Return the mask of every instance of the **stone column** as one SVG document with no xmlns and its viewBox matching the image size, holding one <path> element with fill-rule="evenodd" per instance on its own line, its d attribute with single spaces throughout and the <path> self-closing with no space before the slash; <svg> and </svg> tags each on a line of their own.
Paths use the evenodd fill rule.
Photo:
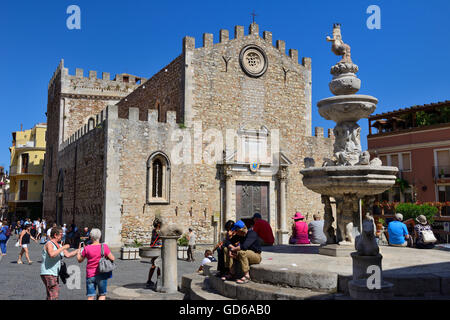
<svg viewBox="0 0 450 320">
<path fill-rule="evenodd" d="M 225 181 L 226 187 L 225 185 L 226 200 L 225 209 L 225 213 L 223 225 L 230 219 L 232 218 L 232 194 L 233 190 L 232 175 L 231 169 L 228 167 L 226 167 L 224 173 Z"/>
<path fill-rule="evenodd" d="M 277 231 L 277 240 L 278 244 L 288 244 L 288 231 L 286 227 L 286 182 L 288 174 L 286 168 L 280 168 L 279 174 L 280 188 L 280 195 L 279 199 L 280 203 L 280 211 L 279 222 L 280 220 L 279 228 Z"/>
<path fill-rule="evenodd" d="M 161 256 L 162 262 L 162 286 L 160 291 L 166 293 L 175 293 L 178 291 L 177 280 L 177 240 L 180 236 L 161 236 L 162 242 L 162 252 Z"/>
</svg>

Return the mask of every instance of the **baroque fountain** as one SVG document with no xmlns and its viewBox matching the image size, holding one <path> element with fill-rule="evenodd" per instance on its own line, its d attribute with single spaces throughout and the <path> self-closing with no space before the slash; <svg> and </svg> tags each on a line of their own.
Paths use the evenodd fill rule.
<svg viewBox="0 0 450 320">
<path fill-rule="evenodd" d="M 332 52 L 343 57 L 337 64 L 331 67 L 332 80 L 329 84 L 330 91 L 335 95 L 321 100 L 317 103 L 319 114 L 326 119 L 337 123 L 333 130 L 335 141 L 332 159 L 325 158 L 322 167 L 312 167 L 309 162 L 305 161 L 306 168 L 300 171 L 303 176 L 303 184 L 309 189 L 322 195 L 322 200 L 325 210 L 324 221 L 324 232 L 327 238 L 327 244 L 319 249 L 320 254 L 335 256 L 349 256 L 354 249 L 354 237 L 362 232 L 361 212 L 367 212 L 375 198 L 375 196 L 394 186 L 398 169 L 394 167 L 383 166 L 379 158 L 370 159 L 369 151 L 362 151 L 360 141 L 360 127 L 357 123 L 361 118 L 366 118 L 375 111 L 378 100 L 373 96 L 357 94 L 362 83 L 356 76 L 359 67 L 351 61 L 350 46 L 342 41 L 340 25 L 336 23 L 333 28 L 333 38 L 327 37 L 327 41 L 332 42 Z M 336 228 L 333 227 L 333 216 L 330 198 L 334 198 L 336 203 Z M 361 200 L 364 204 L 364 208 L 360 208 Z"/>
</svg>

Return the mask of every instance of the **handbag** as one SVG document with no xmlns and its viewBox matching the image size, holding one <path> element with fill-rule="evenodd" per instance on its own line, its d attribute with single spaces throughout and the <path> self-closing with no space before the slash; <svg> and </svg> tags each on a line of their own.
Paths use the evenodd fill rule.
<svg viewBox="0 0 450 320">
<path fill-rule="evenodd" d="M 64 261 L 62 261 L 61 260 L 61 264 L 58 275 L 63 283 L 64 284 L 66 284 L 67 279 L 70 277 L 70 274 L 68 274 L 67 269 L 67 267 Z M 62 260 L 62 256 L 61 259 Z"/>
<path fill-rule="evenodd" d="M 107 273 L 113 271 L 116 267 L 115 263 L 104 256 L 104 251 L 103 244 L 101 244 L 101 258 L 99 262 L 98 269 L 100 273 Z"/>
<path fill-rule="evenodd" d="M 65 284 L 66 284 L 67 279 L 70 277 L 70 274 L 68 274 L 67 269 L 67 267 L 64 261 L 62 261 L 63 259 L 63 257 L 60 257 L 61 261 L 60 262 L 60 267 L 58 273 L 59 278 L 60 278 L 64 285 Z M 51 243 L 55 245 L 58 249 L 58 247 L 52 240 Z"/>
<path fill-rule="evenodd" d="M 20 246 L 20 242 L 18 240 L 15 244 L 15 247 L 19 247 Z"/>
<path fill-rule="evenodd" d="M 421 230 L 422 238 L 424 243 L 433 243 L 437 241 L 437 240 L 434 235 L 434 233 L 430 230 L 423 230 L 422 232 Z"/>
</svg>

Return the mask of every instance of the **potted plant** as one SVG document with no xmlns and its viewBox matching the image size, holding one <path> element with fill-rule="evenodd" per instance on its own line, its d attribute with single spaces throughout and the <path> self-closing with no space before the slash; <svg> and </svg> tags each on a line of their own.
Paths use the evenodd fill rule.
<svg viewBox="0 0 450 320">
<path fill-rule="evenodd" d="M 134 242 L 132 244 L 126 245 L 121 248 L 121 257 L 119 257 L 123 260 L 133 260 L 140 259 L 139 252 L 139 247 L 143 246 L 141 245 L 143 244 L 136 240 L 134 240 Z"/>
<path fill-rule="evenodd" d="M 178 259 L 182 259 L 183 260 L 187 259 L 188 241 L 186 235 L 184 235 L 178 239 L 177 244 L 177 249 Z"/>
</svg>

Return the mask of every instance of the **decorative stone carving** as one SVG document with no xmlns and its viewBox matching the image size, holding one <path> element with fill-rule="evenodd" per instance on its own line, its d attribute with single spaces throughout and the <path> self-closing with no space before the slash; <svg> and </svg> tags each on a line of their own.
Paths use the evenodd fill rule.
<svg viewBox="0 0 450 320">
<path fill-rule="evenodd" d="M 318 110 L 320 115 L 326 119 L 335 121 L 337 123 L 348 121 L 358 122 L 362 118 L 366 118 L 375 111 L 378 100 L 372 96 L 364 95 L 340 95 L 323 99 L 318 102 Z"/>
<path fill-rule="evenodd" d="M 325 235 L 327 239 L 327 244 L 332 244 L 336 243 L 336 237 L 335 233 L 336 231 L 332 224 L 333 224 L 334 220 L 330 199 L 327 195 L 322 195 L 321 198 L 324 205 L 324 226 L 323 230 Z"/>
<path fill-rule="evenodd" d="M 354 243 L 353 230 L 353 226 L 359 226 L 359 200 L 357 194 L 347 194 L 342 197 L 336 197 L 337 223 L 336 237 L 337 242 L 341 244 L 350 243 Z"/>
<path fill-rule="evenodd" d="M 287 168 L 283 167 L 281 168 L 280 169 L 278 175 L 280 180 L 287 180 L 288 176 L 288 172 Z"/>
<path fill-rule="evenodd" d="M 369 164 L 371 165 L 369 166 L 376 166 L 380 167 L 382 166 L 382 162 L 379 158 L 375 158 L 371 160 Z"/>
<path fill-rule="evenodd" d="M 327 41 L 332 42 L 332 51 L 343 59 L 331 68 L 333 79 L 330 83 L 330 90 L 335 96 L 323 99 L 317 103 L 319 114 L 327 120 L 333 120 L 336 124 L 333 131 L 335 138 L 333 159 L 325 158 L 321 168 L 307 167 L 300 171 L 303 175 L 303 183 L 308 189 L 321 194 L 325 212 L 324 232 L 327 237 L 327 245 L 331 244 L 331 249 L 336 250 L 336 244 L 354 243 L 354 235 L 360 227 L 360 216 L 359 203 L 360 199 L 372 195 L 384 192 L 395 184 L 397 168 L 381 166 L 381 161 L 377 157 L 371 161 L 369 151 L 362 151 L 360 141 L 360 133 L 361 129 L 357 123 L 362 118 L 367 118 L 376 108 L 378 101 L 374 96 L 354 94 L 360 89 L 360 81 L 355 74 L 358 70 L 358 66 L 352 63 L 350 52 L 350 46 L 342 41 L 340 25 L 336 23 L 333 28 L 333 38 L 327 37 Z M 329 197 L 334 197 L 336 201 L 336 234 L 331 226 L 333 219 L 329 202 Z M 371 247 L 372 241 L 367 250 L 372 253 L 376 250 Z M 366 233 L 369 227 L 366 222 Z M 364 246 L 365 241 L 360 244 Z"/>
<path fill-rule="evenodd" d="M 312 158 L 306 157 L 308 158 L 304 158 L 304 164 L 305 168 L 307 168 L 314 167 L 315 165 L 315 160 Z"/>
<path fill-rule="evenodd" d="M 348 63 L 352 63 L 351 56 L 351 47 L 343 42 L 341 33 L 340 24 L 337 23 L 333 25 L 333 39 L 328 36 L 327 36 L 326 40 L 330 42 L 332 42 L 332 52 L 339 56 L 343 56 L 341 61 L 339 62 Z"/>
<path fill-rule="evenodd" d="M 367 215 L 363 222 L 361 235 L 357 236 L 355 240 L 355 248 L 360 256 L 377 256 L 379 253 L 379 248 L 376 241 L 375 236 L 375 226 L 373 218 Z"/>
<path fill-rule="evenodd" d="M 263 75 L 266 71 L 268 66 L 268 62 L 267 57 L 263 49 L 258 46 L 254 45 L 246 45 L 241 51 L 239 60 L 242 68 L 244 72 L 248 75 L 252 77 L 259 77 Z"/>
</svg>

